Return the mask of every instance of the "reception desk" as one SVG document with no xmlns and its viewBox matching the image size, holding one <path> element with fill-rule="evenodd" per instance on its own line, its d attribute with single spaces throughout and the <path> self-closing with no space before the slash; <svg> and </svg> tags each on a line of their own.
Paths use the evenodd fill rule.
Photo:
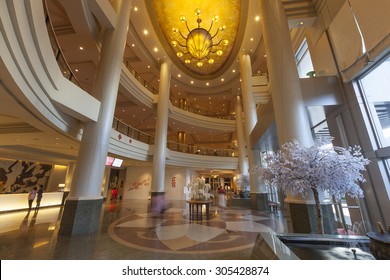
<svg viewBox="0 0 390 280">
<path fill-rule="evenodd" d="M 0 212 L 12 211 L 19 210 L 28 209 L 28 193 L 22 193 L 18 194 L 0 194 Z M 48 192 L 44 193 L 40 204 L 40 207 L 58 206 L 62 205 L 63 201 L 64 192 Z M 36 204 L 36 200 L 34 200 L 33 205 L 33 210 Z"/>
</svg>

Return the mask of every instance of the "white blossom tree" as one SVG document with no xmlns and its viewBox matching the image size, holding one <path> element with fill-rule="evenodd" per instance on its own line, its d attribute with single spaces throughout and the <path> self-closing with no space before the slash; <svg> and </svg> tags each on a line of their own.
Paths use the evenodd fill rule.
<svg viewBox="0 0 390 280">
<path fill-rule="evenodd" d="M 187 186 L 190 190 L 190 199 L 195 200 L 209 200 L 209 199 L 214 197 L 213 195 L 209 193 L 210 189 L 210 184 L 206 184 L 204 179 L 202 178 L 196 178 L 194 181 L 190 182 Z"/>
<path fill-rule="evenodd" d="M 307 147 L 300 145 L 298 141 L 294 140 L 283 145 L 280 150 L 273 154 L 268 155 L 265 159 L 264 166 L 257 165 L 252 171 L 258 176 L 260 180 L 267 184 L 279 186 L 286 193 L 305 196 L 311 191 L 313 193 L 316 207 L 317 223 L 317 233 L 323 233 L 321 208 L 319 198 L 318 191 L 326 191 L 338 200 L 346 194 L 352 197 L 364 197 L 363 192 L 358 183 L 364 182 L 365 179 L 362 173 L 369 162 L 362 154 L 359 146 L 345 148 L 330 145 L 330 139 L 323 138 L 316 141 L 313 146 Z"/>
</svg>

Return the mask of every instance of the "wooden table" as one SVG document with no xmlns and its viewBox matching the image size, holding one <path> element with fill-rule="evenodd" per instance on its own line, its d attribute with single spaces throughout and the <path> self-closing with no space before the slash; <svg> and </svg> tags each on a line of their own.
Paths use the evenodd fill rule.
<svg viewBox="0 0 390 280">
<path fill-rule="evenodd" d="M 203 216 L 202 210 L 202 206 L 204 205 L 206 206 L 206 210 L 205 214 L 207 219 L 211 218 L 210 217 L 209 214 L 209 205 L 214 201 L 212 200 L 188 200 L 186 201 L 189 205 L 189 219 L 192 220 L 202 220 Z"/>
</svg>

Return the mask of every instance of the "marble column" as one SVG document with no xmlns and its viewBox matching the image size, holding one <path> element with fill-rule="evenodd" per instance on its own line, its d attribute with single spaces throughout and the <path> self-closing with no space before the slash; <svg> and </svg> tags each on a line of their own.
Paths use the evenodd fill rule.
<svg viewBox="0 0 390 280">
<path fill-rule="evenodd" d="M 281 145 L 294 139 L 298 140 L 301 144 L 309 147 L 313 145 L 313 141 L 308 118 L 302 95 L 302 91 L 294 54 L 286 15 L 282 4 L 280 0 L 272 1 L 260 0 L 260 9 L 265 47 L 267 55 L 267 64 L 269 72 L 273 103 L 279 143 Z"/>
<path fill-rule="evenodd" d="M 187 102 L 185 98 L 180 98 L 179 101 L 179 108 L 185 110 L 186 110 Z"/>
<path fill-rule="evenodd" d="M 236 129 L 237 137 L 238 159 L 238 164 L 239 174 L 249 174 L 248 166 L 247 153 L 245 146 L 246 146 L 243 121 L 242 114 L 242 110 L 241 97 L 237 95 L 236 100 L 235 108 L 236 120 Z"/>
<path fill-rule="evenodd" d="M 115 29 L 108 29 L 104 33 L 100 56 L 100 60 L 92 93 L 101 103 L 98 120 L 95 122 L 90 122 L 85 124 L 84 128 L 71 189 L 68 197 L 66 201 L 59 232 L 60 235 L 73 235 L 94 233 L 98 231 L 103 199 L 101 194 L 102 188 L 102 183 L 112 126 L 121 71 L 121 67 L 125 46 L 130 17 L 131 5 L 131 0 L 118 0 L 113 3 L 118 15 L 118 20 Z"/>
<path fill-rule="evenodd" d="M 257 115 L 256 106 L 253 95 L 252 90 L 252 73 L 251 60 L 249 54 L 241 54 L 239 57 L 240 71 L 242 94 L 242 99 L 244 112 L 245 128 L 245 134 L 247 149 L 248 161 L 249 167 L 249 171 L 257 164 L 255 155 L 256 151 L 252 150 L 252 144 L 250 138 L 251 133 L 257 122 Z M 249 172 L 250 177 L 251 191 L 251 209 L 263 210 L 267 208 L 267 195 L 264 189 L 259 183 L 257 177 Z"/>
<path fill-rule="evenodd" d="M 295 139 L 302 145 L 309 147 L 313 145 L 313 139 L 307 113 L 302 95 L 302 91 L 293 49 L 286 15 L 281 1 L 259 0 L 265 48 L 267 55 L 267 63 L 270 79 L 270 85 L 272 96 L 279 143 L 281 145 Z M 315 205 L 312 197 L 292 196 L 288 193 L 284 204 L 286 212 L 286 216 L 289 232 L 296 232 L 307 233 L 314 232 L 316 227 L 315 210 Z M 333 217 L 330 204 L 321 206 L 322 208 L 325 228 L 331 228 L 333 223 Z"/>
<path fill-rule="evenodd" d="M 76 166 L 76 163 L 74 162 L 69 162 L 67 170 L 65 180 L 64 194 L 62 204 L 63 206 L 70 192 L 70 190 L 72 186 L 73 178 Z"/>
<path fill-rule="evenodd" d="M 165 204 L 165 191 L 164 187 L 165 177 L 166 150 L 169 110 L 169 98 L 170 90 L 171 70 L 172 64 L 170 60 L 165 60 L 160 67 L 160 78 L 157 111 L 157 115 L 155 135 L 155 141 L 153 159 L 153 166 L 151 186 L 151 210 L 155 212 L 160 212 L 164 210 Z"/>
<path fill-rule="evenodd" d="M 187 140 L 187 135 L 185 131 L 179 131 L 177 134 L 177 143 L 182 144 L 186 144 Z"/>
</svg>

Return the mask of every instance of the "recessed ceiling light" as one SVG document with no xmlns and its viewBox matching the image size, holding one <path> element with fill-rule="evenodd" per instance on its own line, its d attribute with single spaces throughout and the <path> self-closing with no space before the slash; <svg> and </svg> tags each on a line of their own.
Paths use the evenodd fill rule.
<svg viewBox="0 0 390 280">
<path fill-rule="evenodd" d="M 207 81 L 206 86 L 209 86 L 209 82 L 208 83 Z"/>
<path fill-rule="evenodd" d="M 181 76 L 181 74 L 176 75 L 180 78 Z"/>
<path fill-rule="evenodd" d="M 130 46 L 135 47 L 135 44 L 134 43 Z"/>
<path fill-rule="evenodd" d="M 231 71 L 234 73 L 237 71 L 234 69 Z"/>
<path fill-rule="evenodd" d="M 194 84 L 194 81 L 191 81 L 191 84 Z"/>
<path fill-rule="evenodd" d="M 250 38 L 250 42 L 251 41 L 255 40 L 252 38 L 254 37 Z"/>
<path fill-rule="evenodd" d="M 148 35 L 148 30 L 144 29 L 146 30 L 143 31 L 144 35 Z"/>
<path fill-rule="evenodd" d="M 256 16 L 255 19 L 255 21 L 259 21 L 260 20 L 260 16 Z"/>
<path fill-rule="evenodd" d="M 79 48 L 80 50 L 84 50 L 84 49 L 81 45 Z"/>
<path fill-rule="evenodd" d="M 138 11 L 138 7 L 135 6 L 134 9 L 134 11 Z"/>
<path fill-rule="evenodd" d="M 158 52 L 158 48 L 156 46 L 154 49 L 154 52 Z"/>
<path fill-rule="evenodd" d="M 80 70 L 76 69 L 74 70 L 77 72 Z"/>
<path fill-rule="evenodd" d="M 224 82 L 224 78 L 221 78 L 221 81 Z"/>
</svg>

